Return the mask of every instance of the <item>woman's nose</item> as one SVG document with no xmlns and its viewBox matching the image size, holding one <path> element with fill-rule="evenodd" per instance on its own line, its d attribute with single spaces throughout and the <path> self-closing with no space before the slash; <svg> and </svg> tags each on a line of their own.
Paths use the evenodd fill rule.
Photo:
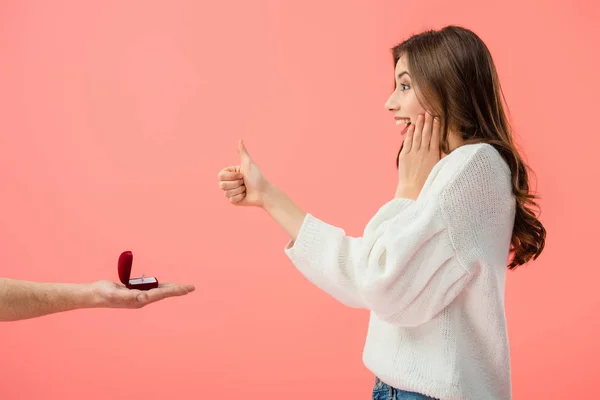
<svg viewBox="0 0 600 400">
<path fill-rule="evenodd" d="M 393 95 L 389 97 L 385 104 L 385 108 L 389 111 L 397 111 L 399 107 L 398 106 L 397 102 L 395 100 Z"/>
</svg>

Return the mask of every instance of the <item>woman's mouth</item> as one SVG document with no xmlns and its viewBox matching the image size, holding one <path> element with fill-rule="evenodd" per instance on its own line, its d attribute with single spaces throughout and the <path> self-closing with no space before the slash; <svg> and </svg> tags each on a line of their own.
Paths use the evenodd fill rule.
<svg viewBox="0 0 600 400">
<path fill-rule="evenodd" d="M 401 132 L 401 136 L 404 136 L 407 132 L 411 124 L 410 123 L 409 121 L 404 128 L 403 128 Z"/>
<path fill-rule="evenodd" d="M 411 124 L 411 122 L 409 118 L 403 118 L 397 117 L 395 118 L 396 122 L 397 127 L 398 126 L 405 125 L 401 132 L 401 135 L 404 136 L 407 132 Z"/>
<path fill-rule="evenodd" d="M 401 124 L 409 125 L 410 123 L 410 119 L 408 118 L 401 118 L 397 117 L 395 118 L 396 122 L 396 125 L 403 125 Z"/>
</svg>

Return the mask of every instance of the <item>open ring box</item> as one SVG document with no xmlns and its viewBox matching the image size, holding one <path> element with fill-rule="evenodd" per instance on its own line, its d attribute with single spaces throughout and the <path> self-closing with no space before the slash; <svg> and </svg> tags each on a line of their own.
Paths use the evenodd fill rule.
<svg viewBox="0 0 600 400">
<path fill-rule="evenodd" d="M 159 283 L 155 277 L 147 277 L 143 275 L 141 278 L 135 278 L 131 279 L 131 274 L 133 259 L 133 255 L 131 251 L 125 251 L 120 256 L 118 262 L 118 272 L 120 280 L 126 287 L 130 289 L 147 290 L 158 287 Z"/>
</svg>

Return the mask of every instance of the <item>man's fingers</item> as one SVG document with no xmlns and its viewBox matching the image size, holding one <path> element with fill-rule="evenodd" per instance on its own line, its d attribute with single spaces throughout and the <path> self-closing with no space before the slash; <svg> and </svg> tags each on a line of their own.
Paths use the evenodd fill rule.
<svg viewBox="0 0 600 400">
<path fill-rule="evenodd" d="M 243 187 L 244 183 L 243 179 L 237 179 L 239 180 L 224 181 L 220 181 L 219 183 L 219 187 L 223 190 L 230 190 L 240 188 L 238 187 Z"/>
<path fill-rule="evenodd" d="M 147 291 L 141 293 L 138 297 L 142 297 L 141 300 L 142 303 L 147 304 L 162 300 L 170 297 L 181 296 L 185 295 L 195 290 L 195 287 L 192 285 L 188 285 L 167 283 L 163 283 L 157 288 L 151 289 Z"/>
</svg>

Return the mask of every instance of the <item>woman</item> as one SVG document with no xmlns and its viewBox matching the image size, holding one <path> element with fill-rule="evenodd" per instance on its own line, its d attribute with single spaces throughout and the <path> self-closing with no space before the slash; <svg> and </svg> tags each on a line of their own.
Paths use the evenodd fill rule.
<svg viewBox="0 0 600 400">
<path fill-rule="evenodd" d="M 243 142 L 239 142 L 241 165 L 223 169 L 219 175 L 221 189 L 233 204 L 262 207 L 292 238 L 285 250 L 294 265 L 314 284 L 348 306 L 369 309 L 371 314 L 363 357 L 364 365 L 376 375 L 373 399 L 511 399 L 509 351 L 504 307 L 505 269 L 513 269 L 537 258 L 544 248 L 546 231 L 534 213 L 536 203 L 529 189 L 527 169 L 513 143 L 493 60 L 485 44 L 471 30 L 450 26 L 438 31 L 429 31 L 414 36 L 392 49 L 395 68 L 395 89 L 386 104 L 402 131 L 404 139 L 397 161 L 399 179 L 394 198 L 382 206 L 368 224 L 360 238 L 346 236 L 345 232 L 300 209 L 280 190 L 266 179 L 248 153 Z"/>
</svg>

